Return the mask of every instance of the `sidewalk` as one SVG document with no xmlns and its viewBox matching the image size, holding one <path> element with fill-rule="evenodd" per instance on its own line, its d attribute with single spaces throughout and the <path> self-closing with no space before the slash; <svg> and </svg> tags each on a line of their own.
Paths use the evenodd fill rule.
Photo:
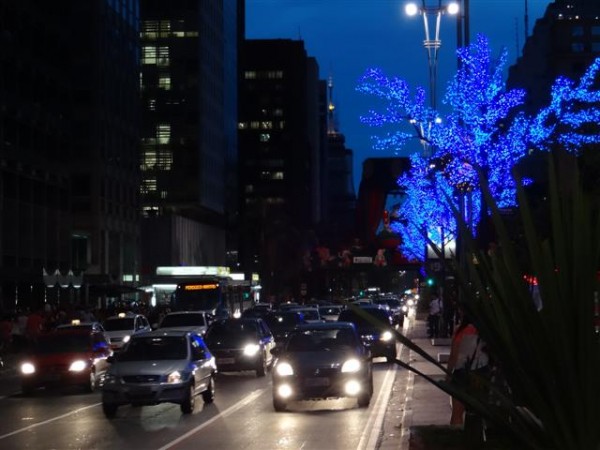
<svg viewBox="0 0 600 450">
<path fill-rule="evenodd" d="M 378 448 L 380 450 L 410 450 L 410 443 L 411 427 L 429 425 L 442 426 L 449 425 L 451 412 L 450 397 L 445 393 L 421 377 L 406 369 L 399 367 L 384 421 L 382 434 Z M 427 324 L 425 320 L 418 319 L 413 317 L 406 335 L 416 344 L 436 359 L 444 361 L 450 351 L 450 339 L 437 339 L 432 346 L 432 340 L 427 337 Z M 416 353 L 402 346 L 399 357 L 402 361 L 409 362 L 411 366 L 425 374 L 437 378 L 444 378 L 443 372 Z"/>
</svg>

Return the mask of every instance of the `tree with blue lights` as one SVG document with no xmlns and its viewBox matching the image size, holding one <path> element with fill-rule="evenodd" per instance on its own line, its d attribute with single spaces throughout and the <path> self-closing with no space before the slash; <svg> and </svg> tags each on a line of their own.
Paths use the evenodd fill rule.
<svg viewBox="0 0 600 450">
<path fill-rule="evenodd" d="M 361 120 L 368 125 L 390 130 L 379 136 L 374 136 L 374 148 L 378 150 L 391 150 L 397 153 L 415 134 L 399 128 L 402 124 L 412 126 L 421 141 L 434 150 L 434 155 L 411 156 L 412 169 L 397 181 L 406 194 L 399 212 L 400 220 L 396 227 L 402 238 L 401 249 L 405 255 L 422 261 L 424 257 L 426 235 L 441 248 L 442 240 L 439 230 L 443 230 L 444 241 L 455 239 L 456 223 L 451 209 L 464 211 L 466 222 L 474 229 L 481 216 L 481 194 L 477 188 L 479 184 L 478 173 L 483 173 L 488 180 L 492 195 L 500 207 L 516 206 L 516 188 L 512 173 L 512 168 L 534 148 L 546 150 L 557 144 L 570 151 L 577 151 L 582 145 L 600 142 L 597 124 L 600 120 L 600 91 L 593 91 L 594 81 L 599 71 L 600 59 L 594 63 L 578 83 L 560 77 L 553 86 L 550 105 L 533 117 L 517 111 L 525 99 L 525 91 L 517 89 L 507 90 L 502 77 L 508 56 L 505 49 L 497 60 L 493 60 L 488 39 L 480 34 L 472 45 L 458 50 L 460 68 L 448 85 L 444 101 L 451 111 L 444 118 L 437 112 L 426 106 L 424 88 L 417 88 L 414 95 L 405 80 L 387 77 L 378 69 L 369 70 L 362 78 L 357 90 L 381 99 L 382 111 L 371 110 Z M 459 208 L 460 196 L 469 191 L 469 209 Z M 448 205 L 448 199 L 455 204 Z"/>
</svg>

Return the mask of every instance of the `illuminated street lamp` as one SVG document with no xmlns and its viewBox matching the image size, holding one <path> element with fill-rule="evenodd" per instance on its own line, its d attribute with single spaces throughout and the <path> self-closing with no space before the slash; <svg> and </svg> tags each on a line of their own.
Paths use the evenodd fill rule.
<svg viewBox="0 0 600 450">
<path fill-rule="evenodd" d="M 425 5 L 425 0 L 423 0 L 420 7 L 415 3 L 409 3 L 405 5 L 405 13 L 409 16 L 413 16 L 420 14 L 423 16 L 425 33 L 424 46 L 427 51 L 429 69 L 430 93 L 431 108 L 436 109 L 437 104 L 436 99 L 437 65 L 438 55 L 438 51 L 441 46 L 440 32 L 441 16 L 446 13 L 451 15 L 455 15 L 459 13 L 459 4 L 455 2 L 451 2 L 447 6 L 443 7 L 440 0 L 438 0 L 438 5 L 434 7 Z M 430 33 L 429 19 L 435 15 L 435 32 L 433 40 Z"/>
</svg>

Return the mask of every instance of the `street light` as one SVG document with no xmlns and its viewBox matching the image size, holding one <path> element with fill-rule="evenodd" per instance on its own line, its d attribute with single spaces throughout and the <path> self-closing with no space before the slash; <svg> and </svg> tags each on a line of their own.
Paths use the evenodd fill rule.
<svg viewBox="0 0 600 450">
<path fill-rule="evenodd" d="M 440 0 L 438 0 L 438 5 L 434 7 L 425 5 L 425 0 L 422 0 L 422 4 L 420 7 L 415 3 L 409 3 L 405 5 L 405 13 L 409 16 L 414 16 L 420 13 L 423 17 L 424 23 L 425 38 L 423 42 L 427 53 L 429 70 L 430 92 L 430 97 L 431 107 L 435 110 L 437 105 L 436 98 L 437 65 L 438 55 L 438 51 L 441 46 L 440 32 L 441 16 L 445 13 L 452 15 L 458 14 L 460 8 L 458 3 L 454 2 L 449 3 L 447 6 L 443 7 Z M 435 15 L 435 32 L 433 40 L 430 34 L 429 18 Z"/>
</svg>

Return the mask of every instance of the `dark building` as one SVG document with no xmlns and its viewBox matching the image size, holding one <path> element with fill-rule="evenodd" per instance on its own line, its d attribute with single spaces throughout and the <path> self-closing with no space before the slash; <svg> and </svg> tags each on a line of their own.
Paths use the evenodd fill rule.
<svg viewBox="0 0 600 450">
<path fill-rule="evenodd" d="M 158 265 L 226 265 L 228 231 L 235 216 L 237 172 L 237 50 L 244 3 L 238 0 L 204 1 L 172 0 L 141 0 L 141 62 L 142 110 L 141 163 L 142 174 L 141 197 L 143 214 L 142 227 L 142 262 L 144 275 L 153 275 Z"/>
<path fill-rule="evenodd" d="M 523 54 L 509 70 L 507 85 L 511 88 L 521 88 L 527 91 L 526 110 L 530 113 L 535 113 L 548 104 L 552 85 L 558 76 L 565 76 L 577 81 L 596 58 L 600 56 L 600 2 L 593 0 L 558 0 L 549 4 L 543 17 L 536 21 L 532 35 L 527 38 L 523 50 Z"/>
<path fill-rule="evenodd" d="M 18 305 L 37 306 L 46 299 L 42 270 L 94 274 L 121 281 L 135 278 L 137 269 L 138 213 L 137 193 L 138 189 L 138 56 L 137 37 L 138 9 L 136 0 L 90 1 L 60 0 L 53 2 L 10 0 L 0 3 L 0 187 L 0 267 L 1 297 L 7 309 Z"/>
<path fill-rule="evenodd" d="M 240 55 L 239 144 L 240 150 L 240 252 L 243 271 L 260 273 L 265 295 L 298 291 L 298 271 L 307 233 L 320 221 L 321 206 L 320 177 L 320 161 L 325 128 L 322 122 L 325 118 L 318 107 L 323 101 L 320 88 L 318 63 L 306 54 L 303 41 L 283 40 L 246 40 Z"/>
</svg>

